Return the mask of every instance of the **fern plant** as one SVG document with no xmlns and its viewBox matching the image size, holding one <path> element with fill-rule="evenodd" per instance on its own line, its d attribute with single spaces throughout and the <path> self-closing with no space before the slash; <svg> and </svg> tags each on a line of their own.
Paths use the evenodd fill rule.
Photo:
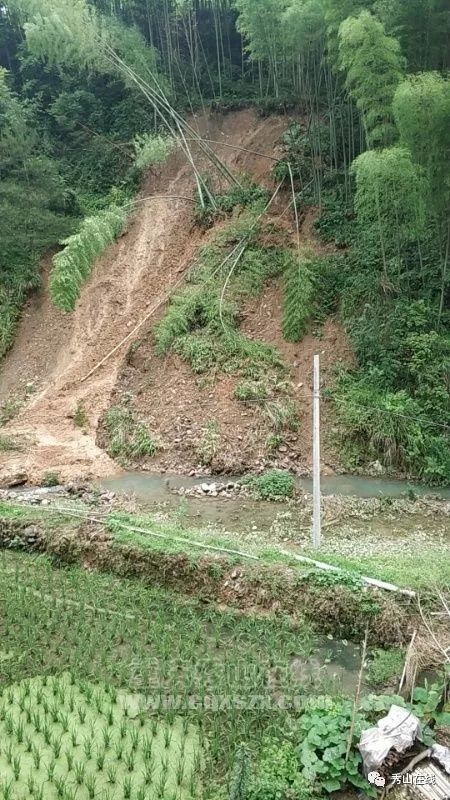
<svg viewBox="0 0 450 800">
<path fill-rule="evenodd" d="M 306 330 L 308 322 L 313 310 L 314 289 L 308 260 L 293 260 L 285 274 L 285 285 L 283 319 L 283 331 L 285 339 L 296 342 L 301 340 Z"/>
<path fill-rule="evenodd" d="M 64 249 L 53 258 L 53 269 L 50 284 L 51 295 L 54 303 L 60 308 L 66 311 L 73 311 L 83 283 L 90 275 L 94 262 L 104 251 L 125 229 L 128 213 L 124 207 L 110 206 L 109 208 L 83 220 L 79 231 L 63 241 Z"/>
</svg>

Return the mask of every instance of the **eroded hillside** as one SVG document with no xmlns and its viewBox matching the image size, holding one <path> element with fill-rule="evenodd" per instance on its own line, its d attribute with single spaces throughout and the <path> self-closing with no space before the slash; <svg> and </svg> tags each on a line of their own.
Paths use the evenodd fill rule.
<svg viewBox="0 0 450 800">
<path fill-rule="evenodd" d="M 1 401 L 22 406 L 3 431 L 16 440 L 19 450 L 1 454 L 1 481 L 40 480 L 45 472 L 56 472 L 64 480 L 76 477 L 96 477 L 114 473 L 118 468 L 102 447 L 102 436 L 97 443 L 97 427 L 108 408 L 125 392 L 131 392 L 139 415 L 161 442 L 162 449 L 152 462 L 155 468 L 186 469 L 199 465 L 198 442 L 209 422 L 217 426 L 220 443 L 211 462 L 214 468 L 233 469 L 259 466 L 265 459 L 265 444 L 271 430 L 245 405 L 233 399 L 233 377 L 218 375 L 202 384 L 176 356 L 157 358 L 152 345 L 153 327 L 172 289 L 182 283 L 184 275 L 209 233 L 194 224 L 193 205 L 182 199 L 156 199 L 139 205 L 126 233 L 97 263 L 92 276 L 85 286 L 74 314 L 64 314 L 50 305 L 45 283 L 39 294 L 29 299 L 14 346 L 3 364 L 0 387 Z M 318 345 L 310 335 L 300 346 L 287 345 L 282 341 L 277 284 L 268 285 L 260 299 L 248 305 L 243 324 L 249 336 L 264 339 L 279 346 L 298 392 L 294 399 L 300 410 L 300 428 L 281 442 L 275 461 L 295 463 L 301 471 L 309 464 L 309 401 L 307 395 L 310 379 L 310 357 Z M 202 135 L 223 144 L 214 147 L 230 167 L 270 184 L 270 160 L 259 154 L 276 155 L 279 139 L 288 122 L 283 118 L 259 119 L 252 110 L 197 120 Z M 150 174 L 141 195 L 194 196 L 194 179 L 181 153 L 175 153 L 157 175 Z M 328 322 L 319 346 L 324 353 L 324 368 L 348 357 L 348 347 L 340 330 Z M 283 213 L 282 197 L 271 213 Z M 105 358 L 105 362 L 85 381 L 85 376 Z M 134 329 L 149 316 L 149 320 L 134 333 Z M 128 336 L 127 342 L 109 355 Z M 234 150 L 230 145 L 253 151 Z"/>
</svg>

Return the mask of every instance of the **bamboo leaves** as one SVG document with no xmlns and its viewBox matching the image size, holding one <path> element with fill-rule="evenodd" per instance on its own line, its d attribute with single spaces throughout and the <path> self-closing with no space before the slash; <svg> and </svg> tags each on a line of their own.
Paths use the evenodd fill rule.
<svg viewBox="0 0 450 800">
<path fill-rule="evenodd" d="M 359 227 L 359 245 L 361 252 L 369 251 L 377 241 L 379 254 L 384 269 L 385 279 L 389 282 L 400 278 L 404 248 L 411 242 L 418 239 L 423 232 L 425 220 L 424 189 L 423 182 L 419 173 L 412 161 L 408 150 L 400 146 L 380 151 L 368 151 L 360 155 L 353 164 L 357 188 L 355 200 Z M 390 268 L 393 264 L 396 274 L 395 279 Z"/>
<path fill-rule="evenodd" d="M 348 17 L 339 27 L 339 53 L 340 65 L 346 74 L 346 86 L 362 114 L 365 125 L 367 142 L 370 147 L 390 144 L 397 137 L 392 112 L 392 101 L 396 87 L 402 78 L 404 69 L 404 59 L 401 54 L 399 42 L 394 38 L 386 35 L 383 25 L 369 11 L 364 11 L 357 17 Z"/>
<path fill-rule="evenodd" d="M 285 291 L 283 315 L 283 333 L 286 340 L 297 342 L 301 340 L 305 332 L 312 313 L 312 306 L 314 295 L 314 289 L 310 272 L 308 268 L 308 259 L 294 259 L 285 274 Z"/>
<path fill-rule="evenodd" d="M 128 213 L 123 207 L 112 206 L 94 216 L 86 218 L 83 222 L 78 233 L 72 235 L 62 242 L 64 249 L 53 258 L 53 270 L 50 283 L 50 289 L 53 300 L 58 307 L 66 311 L 70 311 L 74 309 L 78 297 L 83 283 L 89 275 L 95 261 L 103 252 L 125 229 Z"/>
</svg>

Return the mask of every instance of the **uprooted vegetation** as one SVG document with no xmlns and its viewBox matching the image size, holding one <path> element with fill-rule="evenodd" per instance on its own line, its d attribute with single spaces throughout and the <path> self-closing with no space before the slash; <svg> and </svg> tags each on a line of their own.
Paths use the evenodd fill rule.
<svg viewBox="0 0 450 800">
<path fill-rule="evenodd" d="M 172 299 L 166 315 L 158 325 L 155 332 L 157 352 L 162 356 L 172 349 L 190 364 L 194 372 L 202 373 L 212 369 L 230 372 L 240 372 L 246 376 L 257 377 L 266 369 L 283 369 L 281 357 L 273 348 L 263 343 L 250 340 L 239 331 L 239 320 L 245 298 L 258 295 L 269 278 L 282 274 L 293 255 L 287 247 L 283 249 L 276 245 L 264 248 L 258 240 L 266 230 L 260 220 L 260 211 L 257 207 L 238 216 L 218 233 L 213 244 L 202 248 L 197 263 L 191 272 L 187 287 Z"/>
</svg>

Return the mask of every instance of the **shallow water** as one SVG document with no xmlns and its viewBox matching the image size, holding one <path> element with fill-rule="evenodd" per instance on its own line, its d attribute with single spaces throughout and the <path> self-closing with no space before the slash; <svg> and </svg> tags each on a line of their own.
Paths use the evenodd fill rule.
<svg viewBox="0 0 450 800">
<path fill-rule="evenodd" d="M 450 500 L 450 487 L 443 487 L 433 488 L 413 484 L 407 481 L 346 475 L 324 476 L 321 482 L 322 493 L 327 496 L 336 494 L 361 498 L 370 498 L 383 497 L 399 498 L 412 491 L 419 496 L 431 495 Z M 149 502 L 157 502 L 167 498 L 170 489 L 183 487 L 187 488 L 207 482 L 219 482 L 238 481 L 239 477 L 225 476 L 219 476 L 192 478 L 179 475 L 163 475 L 158 473 L 136 472 L 126 472 L 121 475 L 102 481 L 102 485 L 117 492 L 133 493 L 141 500 Z M 302 493 L 312 493 L 312 480 L 308 479 L 298 478 L 296 482 L 297 487 Z"/>
<path fill-rule="evenodd" d="M 214 525 L 237 532 L 262 531 L 269 531 L 276 522 L 293 531 L 301 524 L 295 513 L 285 504 L 259 501 L 244 497 L 229 498 L 204 496 L 199 497 L 180 496 L 170 490 L 182 487 L 187 488 L 207 482 L 216 482 L 236 481 L 238 478 L 216 476 L 208 478 L 191 478 L 178 475 L 168 475 L 134 472 L 126 472 L 121 475 L 102 481 L 102 487 L 112 490 L 119 494 L 127 494 L 135 497 L 141 507 L 149 509 L 162 506 L 176 517 L 181 527 L 184 523 L 203 527 Z M 399 498 L 406 495 L 409 488 L 421 495 L 431 494 L 450 499 L 450 488 L 432 492 L 428 487 L 416 487 L 406 482 L 347 476 L 325 477 L 322 482 L 322 495 L 329 496 L 337 494 L 362 498 L 391 497 Z M 312 485 L 310 480 L 298 479 L 297 484 L 300 491 L 306 494 L 311 493 Z"/>
<path fill-rule="evenodd" d="M 343 640 L 320 637 L 312 655 L 308 659 L 300 658 L 293 659 L 291 667 L 296 680 L 303 685 L 310 683 L 316 686 L 318 682 L 323 682 L 323 690 L 328 692 L 332 686 L 332 691 L 340 691 L 346 694 L 354 694 L 358 682 L 358 678 L 361 666 L 361 648 L 353 643 Z"/>
</svg>

